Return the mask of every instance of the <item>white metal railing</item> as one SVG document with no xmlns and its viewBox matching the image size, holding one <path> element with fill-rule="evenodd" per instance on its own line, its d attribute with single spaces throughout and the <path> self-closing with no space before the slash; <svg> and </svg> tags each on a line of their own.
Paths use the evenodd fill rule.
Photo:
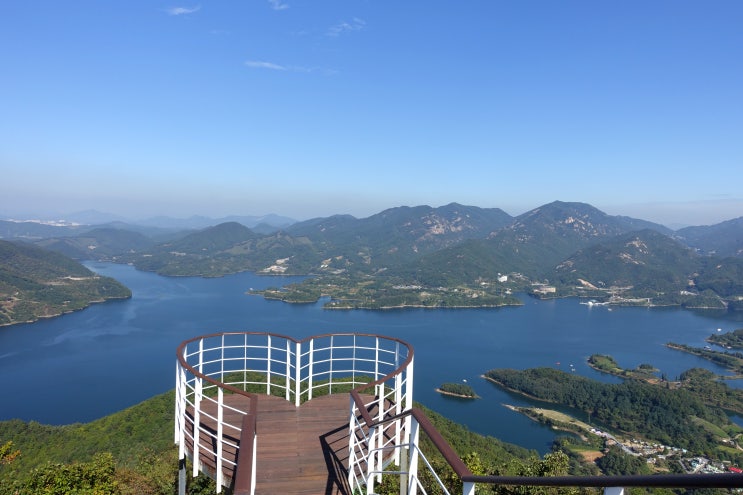
<svg viewBox="0 0 743 495">
<path fill-rule="evenodd" d="M 360 429 L 364 423 L 369 422 L 373 424 L 368 435 L 364 435 L 358 443 L 368 443 L 368 458 L 372 460 L 367 465 L 366 478 L 352 485 L 354 493 L 374 494 L 375 484 L 380 481 L 383 475 L 390 475 L 399 477 L 399 494 L 404 495 L 415 495 L 420 491 L 425 494 L 435 485 L 444 495 L 453 495 L 420 447 L 420 433 L 422 429 L 457 474 L 470 474 L 465 465 L 431 423 L 423 412 L 418 409 L 409 409 L 396 416 L 392 416 L 379 423 L 368 417 L 357 419 Z M 399 442 L 386 442 L 382 444 L 375 444 L 373 431 L 382 427 L 384 422 L 391 423 L 405 421 L 407 435 Z M 474 495 L 475 483 L 470 481 L 463 481 L 461 494 L 466 495 Z M 425 486 L 418 473 L 421 468 L 429 473 Z M 373 462 L 379 458 L 388 459 L 386 463 Z M 361 416 L 365 416 L 361 410 Z"/>
<path fill-rule="evenodd" d="M 405 465 L 410 469 L 408 461 L 411 427 L 410 418 L 401 414 L 412 409 L 413 401 L 413 375 L 414 365 L 412 348 L 400 341 L 391 342 L 395 348 L 383 348 L 378 340 L 375 350 L 374 362 L 386 368 L 381 372 L 385 375 L 364 387 L 360 387 L 351 392 L 350 405 L 348 483 L 352 492 L 373 494 L 375 483 L 381 480 L 382 473 L 388 465 Z"/>
<path fill-rule="evenodd" d="M 358 486 L 366 483 L 370 473 L 378 471 L 391 462 L 400 462 L 400 450 L 390 446 L 408 444 L 409 420 L 388 421 L 371 429 L 370 442 L 358 443 L 356 434 L 368 435 L 363 426 L 357 425 L 361 407 L 367 416 L 372 413 L 377 423 L 412 408 L 412 387 L 413 351 L 409 345 L 397 339 L 369 334 L 329 334 L 298 340 L 282 335 L 267 333 L 240 332 L 205 335 L 183 342 L 177 351 L 175 441 L 179 447 L 179 460 L 189 458 L 193 464 L 193 477 L 202 471 L 217 480 L 218 491 L 232 483 L 231 473 L 235 472 L 235 453 L 239 448 L 241 439 L 251 449 L 252 469 L 249 493 L 254 492 L 256 455 L 255 414 L 259 395 L 266 394 L 283 397 L 297 406 L 320 395 L 358 391 L 356 396 L 361 402 L 351 401 L 349 480 Z M 246 439 L 242 421 L 233 418 L 246 416 L 252 420 L 252 430 Z M 227 405 L 224 395 L 239 395 Z"/>
</svg>

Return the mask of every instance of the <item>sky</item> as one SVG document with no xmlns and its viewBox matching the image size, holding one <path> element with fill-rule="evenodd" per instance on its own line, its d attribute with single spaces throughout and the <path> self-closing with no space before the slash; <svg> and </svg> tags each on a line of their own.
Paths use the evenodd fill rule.
<svg viewBox="0 0 743 495">
<path fill-rule="evenodd" d="M 514 1 L 230 0 L 191 2 L 149 0 L 109 1 L 10 0 L 0 3 L 0 217 L 57 215 L 91 209 L 132 218 L 282 214 L 299 220 L 342 213 L 362 218 L 391 207 L 458 203 L 520 214 L 554 200 L 586 202 L 610 214 L 627 215 L 671 225 L 705 225 L 743 216 L 743 2 L 738 0 Z"/>
</svg>

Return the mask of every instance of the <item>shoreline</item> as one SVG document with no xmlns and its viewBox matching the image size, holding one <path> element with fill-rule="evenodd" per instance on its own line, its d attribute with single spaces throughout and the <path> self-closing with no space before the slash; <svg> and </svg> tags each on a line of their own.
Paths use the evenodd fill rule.
<svg viewBox="0 0 743 495">
<path fill-rule="evenodd" d="M 122 296 L 112 297 L 91 301 L 83 307 L 62 311 L 54 314 L 42 315 L 38 315 L 31 319 L 23 321 L 16 321 L 5 323 L 0 323 L 0 328 L 7 327 L 15 325 L 30 324 L 36 323 L 40 321 L 55 318 L 85 310 L 86 309 L 94 305 L 101 304 L 112 301 L 132 299 L 132 295 L 131 294 L 127 296 Z"/>
<path fill-rule="evenodd" d="M 569 433 L 576 435 L 584 441 L 588 440 L 587 434 L 591 431 L 585 426 L 581 426 L 579 421 L 571 416 L 567 415 L 570 419 L 575 422 L 575 430 L 567 426 L 559 426 L 558 424 L 554 423 L 548 425 L 546 421 L 543 420 L 538 417 L 539 414 L 545 415 L 542 411 L 553 412 L 557 412 L 550 409 L 527 407 L 521 407 L 503 403 L 503 406 L 512 411 L 523 415 L 535 422 L 545 426 L 547 426 L 554 430 Z"/>
</svg>

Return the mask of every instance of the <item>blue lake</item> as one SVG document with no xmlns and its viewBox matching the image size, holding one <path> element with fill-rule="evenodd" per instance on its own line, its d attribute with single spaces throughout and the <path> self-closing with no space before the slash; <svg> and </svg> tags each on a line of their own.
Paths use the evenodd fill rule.
<svg viewBox="0 0 743 495">
<path fill-rule="evenodd" d="M 335 332 L 377 333 L 402 338 L 415 348 L 415 400 L 478 432 L 545 453 L 556 433 L 505 408 L 502 404 L 529 405 L 527 400 L 502 391 L 479 377 L 490 368 L 554 367 L 604 381 L 617 380 L 589 369 L 585 360 L 593 353 L 611 354 L 622 367 L 633 368 L 642 363 L 651 363 L 672 379 L 691 367 L 705 367 L 723 375 L 726 371 L 701 359 L 664 347 L 670 341 L 704 347 L 706 337 L 720 329 L 724 332 L 743 327 L 743 313 L 665 309 L 587 307 L 575 299 L 540 301 L 524 296 L 524 306 L 493 309 L 358 311 L 323 310 L 321 304 L 291 305 L 245 294 L 248 289 L 282 285 L 298 279 L 255 276 L 249 272 L 216 279 L 162 277 L 123 265 L 88 262 L 87 267 L 121 281 L 133 291 L 132 299 L 95 305 L 85 310 L 36 323 L 0 328 L 0 373 L 4 390 L 0 399 L 0 420 L 17 418 L 55 424 L 90 421 L 130 406 L 173 388 L 175 376 L 175 350 L 179 343 L 194 336 L 223 331 L 267 331 L 298 337 Z M 466 380 L 483 399 L 467 402 L 440 395 L 433 390 L 443 382 L 459 382 Z M 743 386 L 739 381 L 729 381 L 729 386 Z"/>
</svg>

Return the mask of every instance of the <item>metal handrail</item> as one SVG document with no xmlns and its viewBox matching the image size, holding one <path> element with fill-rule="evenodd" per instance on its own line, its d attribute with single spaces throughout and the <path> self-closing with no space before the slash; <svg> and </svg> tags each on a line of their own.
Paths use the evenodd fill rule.
<svg viewBox="0 0 743 495">
<path fill-rule="evenodd" d="M 732 473 L 711 473 L 709 474 L 672 474 L 638 475 L 586 476 L 551 476 L 545 477 L 523 476 L 468 476 L 461 478 L 465 482 L 524 486 L 585 487 L 645 487 L 668 488 L 743 488 L 743 476 Z"/>
</svg>

